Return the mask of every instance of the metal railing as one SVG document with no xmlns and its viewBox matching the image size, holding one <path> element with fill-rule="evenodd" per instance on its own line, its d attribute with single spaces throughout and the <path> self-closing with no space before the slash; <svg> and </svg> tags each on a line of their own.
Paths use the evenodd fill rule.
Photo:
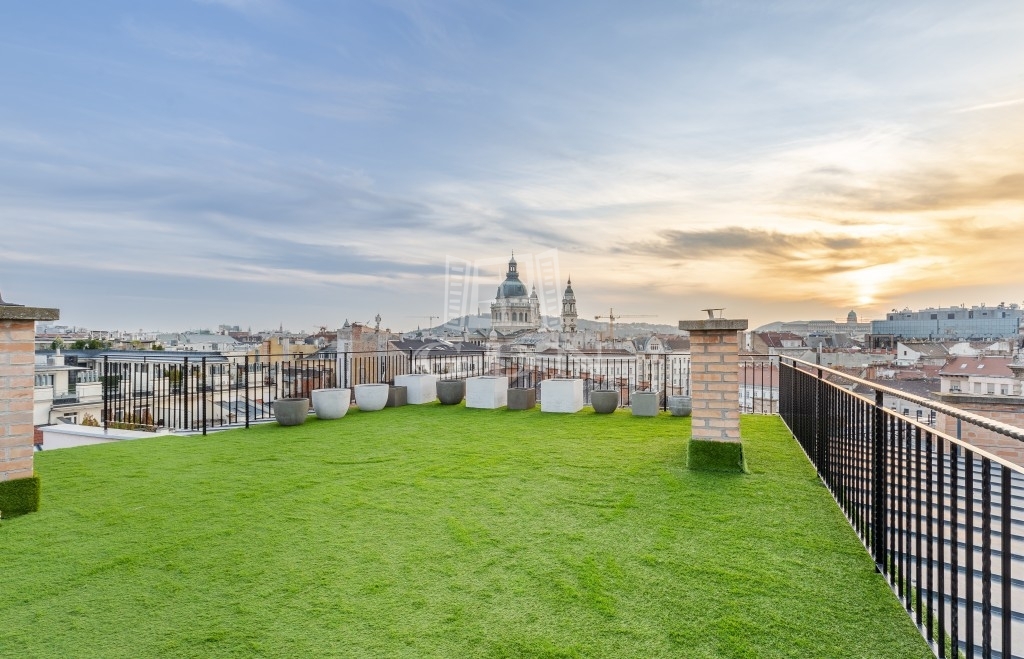
<svg viewBox="0 0 1024 659">
<path fill-rule="evenodd" d="M 1023 430 L 794 358 L 782 357 L 780 367 L 780 413 L 874 559 L 879 572 L 883 574 L 938 657 L 1024 657 L 1024 468 L 882 405 L 884 395 L 903 398 L 954 420 L 957 429 L 966 425 L 985 429 L 1009 441 L 1024 441 Z M 852 392 L 852 386 L 872 387 L 873 397 Z"/>
<path fill-rule="evenodd" d="M 232 360 L 221 355 L 192 356 L 161 353 L 151 358 L 105 356 L 98 380 L 102 383 L 103 403 L 102 416 L 105 426 L 165 427 L 178 430 L 200 431 L 273 419 L 273 402 L 281 397 L 310 396 L 313 389 L 338 386 L 348 388 L 367 383 L 393 383 L 398 376 L 413 373 L 429 373 L 441 379 L 458 379 L 486 375 L 503 375 L 511 387 L 536 388 L 540 400 L 540 383 L 547 378 L 582 378 L 587 403 L 593 390 L 619 390 L 621 406 L 630 406 L 633 391 L 659 391 L 663 408 L 667 408 L 668 397 L 690 394 L 689 359 L 673 354 L 612 355 L 567 353 L 552 355 L 505 355 L 481 351 L 399 351 L 319 353 L 315 356 L 277 355 L 247 356 Z M 746 413 L 775 413 L 778 409 L 778 358 L 758 357 L 746 360 L 739 365 L 740 409 Z"/>
</svg>

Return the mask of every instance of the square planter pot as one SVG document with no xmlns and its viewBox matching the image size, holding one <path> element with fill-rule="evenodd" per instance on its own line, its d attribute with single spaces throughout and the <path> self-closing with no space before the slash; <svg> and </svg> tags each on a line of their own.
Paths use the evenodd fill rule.
<svg viewBox="0 0 1024 659">
<path fill-rule="evenodd" d="M 509 388 L 507 391 L 507 406 L 509 410 L 525 410 L 534 408 L 536 404 L 536 390 L 533 388 Z"/>
<path fill-rule="evenodd" d="M 620 395 L 617 391 L 599 391 L 592 391 L 590 395 L 591 399 L 591 403 L 595 413 L 602 414 L 609 414 L 614 412 L 618 408 Z"/>
<path fill-rule="evenodd" d="M 659 392 L 636 391 L 631 394 L 631 407 L 633 416 L 639 416 L 652 417 L 657 415 L 659 404 Z"/>
<path fill-rule="evenodd" d="M 391 386 L 389 389 L 386 407 L 396 407 L 408 405 L 408 391 L 406 386 Z"/>
<path fill-rule="evenodd" d="M 312 395 L 313 408 L 318 418 L 324 420 L 336 419 L 344 417 L 350 407 L 351 390 L 346 388 L 325 388 L 313 390 Z"/>
<path fill-rule="evenodd" d="M 383 409 L 388 401 L 389 385 L 385 383 L 378 384 L 359 384 L 354 387 L 356 404 L 360 411 L 377 411 Z"/>
<path fill-rule="evenodd" d="M 433 402 L 437 399 L 436 388 L 436 384 L 438 380 L 438 376 L 430 374 L 408 374 L 395 377 L 395 386 L 402 386 L 407 388 L 407 402 L 410 404 L 421 404 Z"/>
<path fill-rule="evenodd" d="M 466 384 L 465 380 L 460 379 L 458 380 L 439 380 L 436 384 L 437 397 L 441 404 L 446 405 L 453 405 L 458 404 L 463 400 L 466 390 Z"/>
<path fill-rule="evenodd" d="M 498 376 L 480 376 L 466 379 L 466 408 L 496 409 L 507 405 L 508 391 L 508 381 L 506 377 Z"/>
<path fill-rule="evenodd" d="M 300 398 L 280 398 L 273 402 L 273 409 L 275 417 L 278 423 L 283 426 L 291 426 L 303 424 L 308 414 L 309 408 L 309 400 L 304 397 Z"/>
<path fill-rule="evenodd" d="M 583 379 L 554 378 L 545 380 L 540 383 L 541 412 L 572 413 L 580 411 L 584 405 Z"/>
<path fill-rule="evenodd" d="M 667 406 L 672 416 L 683 417 L 690 416 L 692 412 L 692 398 L 689 396 L 669 396 L 667 399 Z"/>
</svg>

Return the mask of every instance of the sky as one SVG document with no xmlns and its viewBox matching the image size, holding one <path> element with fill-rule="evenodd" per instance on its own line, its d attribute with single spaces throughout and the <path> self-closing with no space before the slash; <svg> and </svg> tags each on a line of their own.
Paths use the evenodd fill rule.
<svg viewBox="0 0 1024 659">
<path fill-rule="evenodd" d="M 756 326 L 773 320 L 877 318 L 892 308 L 1024 302 L 1024 3 L 1016 1 L 835 2 L 817 0 L 664 2 L 429 0 L 202 0 L 58 2 L 0 2 L 0 294 L 9 302 L 61 308 L 62 322 L 97 329 L 176 330 L 222 324 L 314 330 L 382 316 L 382 325 L 398 330 L 423 325 L 449 308 L 449 263 L 469 263 L 478 275 L 465 308 L 485 309 L 513 249 L 528 284 L 540 283 L 542 265 L 572 279 L 581 317 L 637 314 L 670 325 L 715 306 Z"/>
</svg>

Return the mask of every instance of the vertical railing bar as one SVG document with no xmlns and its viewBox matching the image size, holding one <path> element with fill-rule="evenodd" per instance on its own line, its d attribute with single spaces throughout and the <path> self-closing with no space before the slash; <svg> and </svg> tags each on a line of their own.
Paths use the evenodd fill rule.
<svg viewBox="0 0 1024 659">
<path fill-rule="evenodd" d="M 951 465 L 951 541 L 950 549 L 952 562 L 951 569 L 951 656 L 956 657 L 959 652 L 959 613 L 960 609 L 959 594 L 959 519 L 960 515 L 959 496 L 959 445 L 954 443 L 951 447 L 950 461 Z"/>
<path fill-rule="evenodd" d="M 1011 497 L 1012 493 L 1012 477 L 1013 473 L 1009 467 L 1001 465 L 1001 497 L 1000 501 L 1001 521 L 1000 527 L 1001 531 L 1001 605 L 1002 609 L 1001 622 L 1001 636 L 1002 640 L 1000 648 L 1001 657 L 1008 658 L 1013 657 L 1011 625 L 1013 617 L 1012 584 L 1012 536 L 1013 514 Z"/>
<path fill-rule="evenodd" d="M 922 431 L 920 427 L 914 427 L 914 444 L 915 460 L 914 464 L 916 493 L 915 510 L 915 561 L 915 593 L 916 622 L 919 628 L 922 626 L 923 619 L 922 610 L 922 521 L 922 501 L 923 497 L 921 477 L 922 471 L 922 452 L 921 439 Z"/>
<path fill-rule="evenodd" d="M 946 572 L 945 557 L 945 529 L 946 525 L 945 480 L 947 472 L 945 464 L 945 450 L 943 444 L 944 440 L 938 440 L 937 465 L 939 474 L 937 496 L 939 508 L 938 531 L 938 623 L 938 648 L 940 657 L 945 657 L 946 626 L 945 615 L 945 576 Z"/>
<path fill-rule="evenodd" d="M 981 460 L 982 474 L 982 653 L 984 659 L 991 659 L 992 653 L 992 631 L 991 627 L 992 607 L 992 598 L 991 591 L 992 581 L 991 550 L 991 462 L 986 456 Z"/>
<path fill-rule="evenodd" d="M 927 490 L 926 511 L 927 529 L 926 533 L 927 539 L 927 555 L 926 560 L 927 572 L 926 637 L 929 642 L 934 641 L 934 564 L 933 560 L 934 538 L 934 491 L 933 444 L 934 438 L 932 432 L 925 432 L 926 450 L 926 474 Z"/>
<path fill-rule="evenodd" d="M 965 454 L 965 464 L 964 468 L 965 482 L 965 511 L 964 515 L 966 536 L 965 537 L 965 566 L 967 598 L 965 612 L 967 655 L 968 659 L 975 657 L 974 636 L 975 627 L 974 620 L 975 599 L 974 584 L 974 466 L 975 461 L 973 451 L 967 450 Z"/>
</svg>

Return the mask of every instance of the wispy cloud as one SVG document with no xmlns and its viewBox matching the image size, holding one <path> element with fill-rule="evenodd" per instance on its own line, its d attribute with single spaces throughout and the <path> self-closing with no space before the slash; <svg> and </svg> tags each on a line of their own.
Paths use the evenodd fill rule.
<svg viewBox="0 0 1024 659">
<path fill-rule="evenodd" d="M 243 41 L 181 31 L 159 25 L 144 25 L 132 20 L 128 20 L 123 23 L 123 30 L 136 42 L 174 58 L 209 63 L 227 67 L 241 67 L 263 58 L 258 51 Z"/>
<path fill-rule="evenodd" d="M 1015 99 L 976 105 L 959 109 L 953 112 L 957 114 L 1007 107 L 1022 104 L 1024 104 L 1024 98 L 1015 98 Z"/>
</svg>

